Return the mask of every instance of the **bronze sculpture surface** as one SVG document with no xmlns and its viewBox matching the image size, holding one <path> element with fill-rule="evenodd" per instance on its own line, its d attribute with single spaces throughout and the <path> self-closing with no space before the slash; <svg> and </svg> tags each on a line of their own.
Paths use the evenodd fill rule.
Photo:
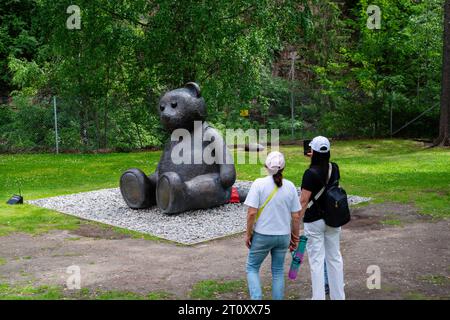
<svg viewBox="0 0 450 320">
<path fill-rule="evenodd" d="M 206 122 L 206 104 L 201 94 L 200 88 L 196 83 L 190 82 L 184 87 L 167 92 L 160 100 L 159 107 L 160 119 L 163 126 L 167 131 L 172 133 L 171 137 L 166 144 L 155 172 L 149 176 L 139 169 L 133 168 L 123 173 L 120 179 L 120 188 L 122 196 L 129 207 L 135 209 L 146 208 L 156 204 L 163 212 L 170 214 L 196 209 L 210 208 L 227 203 L 230 199 L 233 185 L 236 179 L 236 173 L 232 158 L 220 133 Z M 242 202 L 246 196 L 246 190 L 239 190 L 239 198 Z"/>
</svg>

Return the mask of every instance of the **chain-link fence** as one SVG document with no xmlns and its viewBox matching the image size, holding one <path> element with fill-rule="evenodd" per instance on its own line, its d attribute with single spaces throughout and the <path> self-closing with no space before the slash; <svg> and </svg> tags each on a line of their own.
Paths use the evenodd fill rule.
<svg viewBox="0 0 450 320">
<path fill-rule="evenodd" d="M 2 97 L 0 108 L 0 152 L 92 152 L 129 151 L 138 149 L 159 148 L 168 136 L 160 124 L 157 109 L 158 101 L 131 100 L 103 97 L 96 98 L 60 97 L 51 95 L 47 97 Z M 434 137 L 438 129 L 439 109 L 437 103 L 414 108 L 393 103 L 387 98 L 385 102 L 369 100 L 360 94 L 346 90 L 337 93 L 325 93 L 321 90 L 296 90 L 286 90 L 267 99 L 266 104 L 256 101 L 250 109 L 232 109 L 226 113 L 217 112 L 215 107 L 211 108 L 207 120 L 220 131 L 227 129 L 278 129 L 281 141 L 304 139 L 320 134 L 336 138 L 373 137 Z"/>
<path fill-rule="evenodd" d="M 113 151 L 126 151 L 160 145 L 164 135 L 159 124 L 156 108 L 150 108 L 147 103 L 138 101 L 134 103 L 118 101 L 114 99 L 99 98 L 95 99 L 65 98 L 54 96 L 47 97 L 18 97 L 2 99 L 3 103 L 0 107 L 0 152 L 79 152 L 98 151 L 102 152 Z"/>
</svg>

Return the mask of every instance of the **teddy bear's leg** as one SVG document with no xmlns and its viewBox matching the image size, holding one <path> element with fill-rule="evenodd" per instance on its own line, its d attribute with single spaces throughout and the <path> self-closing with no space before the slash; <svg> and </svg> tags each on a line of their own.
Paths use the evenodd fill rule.
<svg viewBox="0 0 450 320">
<path fill-rule="evenodd" d="M 123 173 L 120 179 L 120 188 L 123 198 L 127 204 L 130 208 L 135 209 L 147 208 L 156 203 L 155 195 L 156 183 L 155 173 L 148 178 L 140 169 L 133 168 L 128 170 Z"/>
<path fill-rule="evenodd" d="M 176 213 L 180 212 L 185 211 L 187 206 L 186 201 L 186 187 L 184 183 L 176 172 L 166 172 L 163 174 L 161 174 L 158 180 L 156 190 L 156 202 L 159 208 L 165 213 Z"/>
<path fill-rule="evenodd" d="M 211 173 L 198 176 L 186 182 L 186 186 L 189 202 L 193 208 L 198 209 L 206 208 L 210 208 L 222 205 L 228 202 L 230 198 L 231 194 L 231 187 L 225 188 L 222 185 L 220 175 L 219 173 Z"/>
<path fill-rule="evenodd" d="M 245 202 L 247 196 L 249 191 L 249 188 L 238 187 L 237 189 L 239 197 L 239 199 L 241 203 Z"/>
<path fill-rule="evenodd" d="M 207 174 L 198 176 L 184 183 L 176 173 L 172 172 L 165 172 L 158 180 L 156 196 L 158 206 L 166 213 L 176 213 L 186 211 L 186 210 L 208 208 L 218 206 L 226 203 L 230 196 L 231 192 L 231 188 L 223 188 L 220 181 L 220 175 L 215 173 Z"/>
</svg>

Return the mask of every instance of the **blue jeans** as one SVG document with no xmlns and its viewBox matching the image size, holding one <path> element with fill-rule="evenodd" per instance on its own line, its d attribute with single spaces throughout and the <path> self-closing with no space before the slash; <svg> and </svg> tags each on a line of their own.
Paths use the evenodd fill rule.
<svg viewBox="0 0 450 320">
<path fill-rule="evenodd" d="M 284 296 L 284 265 L 285 257 L 290 241 L 290 235 L 265 235 L 254 232 L 248 257 L 246 266 L 248 286 L 251 299 L 254 300 L 263 300 L 259 271 L 262 264 L 270 251 L 272 262 L 271 266 L 272 274 L 272 300 L 282 300 Z"/>
</svg>

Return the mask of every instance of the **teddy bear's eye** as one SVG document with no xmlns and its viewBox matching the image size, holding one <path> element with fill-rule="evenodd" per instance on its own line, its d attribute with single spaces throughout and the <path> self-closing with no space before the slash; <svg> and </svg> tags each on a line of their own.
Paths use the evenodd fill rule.
<svg viewBox="0 0 450 320">
<path fill-rule="evenodd" d="M 171 104 L 172 108 L 176 108 L 177 106 L 177 102 L 172 102 Z"/>
</svg>

